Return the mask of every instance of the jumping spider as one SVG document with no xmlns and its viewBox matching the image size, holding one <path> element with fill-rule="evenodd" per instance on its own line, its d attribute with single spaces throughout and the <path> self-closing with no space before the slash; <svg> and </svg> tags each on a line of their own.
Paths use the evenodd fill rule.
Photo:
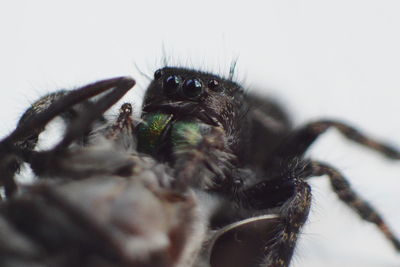
<svg viewBox="0 0 400 267">
<path fill-rule="evenodd" d="M 371 139 L 345 123 L 332 120 L 316 121 L 294 129 L 284 110 L 272 100 L 245 93 L 242 87 L 231 80 L 211 74 L 183 68 L 166 67 L 156 71 L 145 95 L 141 119 L 133 118 L 131 104 L 124 103 L 115 122 L 106 120 L 103 113 L 118 101 L 135 83 L 132 79 L 121 77 L 97 82 L 73 91 L 60 91 L 45 96 L 33 104 L 22 116 L 16 129 L 0 143 L 0 171 L 6 197 L 0 204 L 0 266 L 13 266 L 210 266 L 214 267 L 289 266 L 300 231 L 308 216 L 311 203 L 311 189 L 307 182 L 310 177 L 327 176 L 336 195 L 363 219 L 376 225 L 396 249 L 400 251 L 400 243 L 375 209 L 355 193 L 345 177 L 329 164 L 306 158 L 304 154 L 313 142 L 329 128 L 335 128 L 348 139 L 374 150 L 391 159 L 400 159 L 400 152 L 385 144 Z M 54 148 L 43 151 L 35 150 L 39 136 L 49 122 L 57 116 L 61 117 L 67 124 L 64 136 Z M 18 184 L 14 177 L 24 162 L 31 167 L 37 178 L 32 185 Z"/>
</svg>

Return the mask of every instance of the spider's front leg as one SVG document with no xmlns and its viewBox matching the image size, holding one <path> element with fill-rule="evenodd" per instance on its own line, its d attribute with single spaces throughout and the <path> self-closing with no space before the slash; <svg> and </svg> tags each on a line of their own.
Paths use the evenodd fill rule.
<svg viewBox="0 0 400 267">
<path fill-rule="evenodd" d="M 249 227 L 244 237 L 240 235 L 240 226 L 235 226 L 232 230 L 228 227 L 227 232 L 236 233 L 241 241 L 234 240 L 228 243 L 225 249 L 231 252 L 238 248 L 249 250 L 256 250 L 249 253 L 255 258 L 243 259 L 244 252 L 237 255 L 231 255 L 229 260 L 226 256 L 219 258 L 217 249 L 211 253 L 211 266 L 241 266 L 239 262 L 245 262 L 247 266 L 283 267 L 289 266 L 295 247 L 298 235 L 308 216 L 311 200 L 311 191 L 309 186 L 303 179 L 303 174 L 305 167 L 303 162 L 298 162 L 293 165 L 288 165 L 286 172 L 282 173 L 283 176 L 272 180 L 266 180 L 244 189 L 243 185 L 236 180 L 244 177 L 235 177 L 240 170 L 227 170 L 226 166 L 232 166 L 228 157 L 222 160 L 220 155 L 230 154 L 226 147 L 223 133 L 217 128 L 213 128 L 211 132 L 201 137 L 196 146 L 183 146 L 175 153 L 176 157 L 175 166 L 177 181 L 185 185 L 189 185 L 209 193 L 209 197 L 217 195 L 230 203 L 226 206 L 220 202 L 222 208 L 220 216 L 229 216 L 229 210 L 235 210 L 236 214 L 232 221 L 238 222 L 243 214 L 252 214 L 245 227 Z M 273 216 L 278 215 L 278 220 L 263 219 L 264 224 L 259 225 L 256 218 L 265 211 Z M 204 181 L 204 177 L 210 180 L 205 186 L 197 181 Z M 262 235 L 252 240 L 251 232 Z M 219 180 L 220 175 L 227 175 L 226 180 Z M 223 235 L 222 239 L 218 239 L 221 244 L 227 235 Z M 238 203 L 229 202 L 235 199 Z M 253 244 L 261 244 L 262 248 Z M 265 243 L 258 242 L 265 239 Z M 271 234 L 271 228 L 274 224 L 274 227 Z M 213 228 L 213 223 L 208 226 Z M 260 255 L 263 259 L 261 264 Z"/>
<path fill-rule="evenodd" d="M 302 227 L 306 221 L 310 210 L 311 200 L 311 188 L 304 179 L 306 174 L 304 171 L 308 162 L 297 161 L 293 164 L 288 164 L 282 173 L 282 177 L 276 177 L 271 180 L 265 180 L 254 185 L 239 192 L 239 198 L 244 206 L 249 209 L 258 210 L 265 210 L 269 213 L 276 213 L 279 217 L 279 222 L 273 231 L 273 235 L 264 246 L 263 254 L 265 255 L 261 266 L 270 267 L 286 267 L 290 264 L 295 248 L 298 237 Z"/>
<path fill-rule="evenodd" d="M 194 130 L 190 127 L 183 126 L 178 132 L 175 137 L 177 141 L 175 142 L 174 151 L 175 159 L 174 168 L 176 171 L 176 181 L 185 186 L 190 186 L 204 190 L 212 190 L 227 182 L 226 175 L 234 170 L 232 162 L 235 160 L 235 157 L 227 147 L 226 142 L 226 138 L 222 128 L 216 127 L 209 127 L 206 134 L 201 133 L 201 130 Z"/>
<path fill-rule="evenodd" d="M 295 185 L 295 193 L 280 209 L 279 216 L 280 214 L 280 229 L 277 229 L 275 239 L 272 239 L 265 247 L 266 256 L 264 262 L 265 266 L 272 267 L 280 267 L 278 266 L 286 267 L 290 264 L 298 237 L 300 231 L 306 220 L 307 220 L 310 209 L 311 201 L 311 190 L 309 185 L 305 181 L 300 178 L 300 179 L 294 181 Z"/>
</svg>

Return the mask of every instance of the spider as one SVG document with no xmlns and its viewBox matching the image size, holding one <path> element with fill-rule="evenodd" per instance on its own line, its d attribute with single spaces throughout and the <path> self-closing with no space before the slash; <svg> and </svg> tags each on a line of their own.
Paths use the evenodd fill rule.
<svg viewBox="0 0 400 267">
<path fill-rule="evenodd" d="M 283 108 L 270 99 L 251 94 L 245 94 L 242 86 L 228 78 L 191 69 L 165 66 L 157 71 L 145 94 L 141 118 L 134 118 L 131 103 L 122 104 L 117 119 L 109 121 L 105 119 L 104 112 L 118 101 L 136 83 L 131 78 L 123 77 L 100 81 L 72 91 L 59 91 L 42 97 L 23 114 L 15 130 L 0 142 L 0 174 L 6 197 L 0 203 L 0 266 L 197 266 L 226 267 L 261 266 L 270 267 L 289 266 L 294 252 L 299 234 L 308 217 L 311 203 L 311 189 L 307 181 L 313 177 L 329 177 L 333 192 L 363 219 L 375 224 L 399 252 L 400 243 L 379 213 L 353 190 L 345 177 L 331 165 L 305 157 L 305 152 L 316 139 L 330 128 L 335 128 L 348 139 L 373 150 L 390 159 L 400 159 L 400 152 L 388 145 L 370 138 L 351 126 L 336 120 L 319 120 L 294 129 Z M 39 136 L 49 122 L 57 116 L 61 117 L 67 124 L 63 139 L 50 150 L 35 151 Z M 13 177 L 26 162 L 38 178 L 30 185 L 19 184 Z"/>
</svg>

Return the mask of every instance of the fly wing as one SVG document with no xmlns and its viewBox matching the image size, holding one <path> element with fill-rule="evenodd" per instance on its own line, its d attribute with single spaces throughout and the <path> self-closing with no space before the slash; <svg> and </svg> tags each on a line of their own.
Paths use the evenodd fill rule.
<svg viewBox="0 0 400 267">
<path fill-rule="evenodd" d="M 210 267 L 251 267 L 260 266 L 264 257 L 265 251 L 265 246 L 270 240 L 274 238 L 274 229 L 276 229 L 279 223 L 279 219 L 278 215 L 272 214 L 254 217 L 230 224 L 214 232 L 208 242 L 203 252 L 204 257 L 208 260 Z"/>
</svg>

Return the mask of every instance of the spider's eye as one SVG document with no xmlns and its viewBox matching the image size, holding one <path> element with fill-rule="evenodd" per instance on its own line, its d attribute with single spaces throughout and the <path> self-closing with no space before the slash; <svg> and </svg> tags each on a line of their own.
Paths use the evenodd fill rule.
<svg viewBox="0 0 400 267">
<path fill-rule="evenodd" d="M 186 80 L 183 86 L 183 91 L 182 91 L 185 96 L 189 98 L 195 98 L 201 95 L 203 92 L 204 90 L 201 81 L 197 79 L 189 79 L 187 80 Z"/>
<path fill-rule="evenodd" d="M 220 86 L 219 85 L 219 81 L 215 79 L 211 79 L 210 81 L 209 79 L 208 86 L 209 88 L 214 91 L 218 92 L 222 91 L 222 87 Z"/>
<path fill-rule="evenodd" d="M 158 70 L 154 73 L 154 79 L 155 79 L 157 80 L 161 78 L 164 73 L 162 73 L 164 72 L 160 69 Z"/>
<path fill-rule="evenodd" d="M 182 81 L 182 80 L 179 76 L 173 75 L 171 75 L 164 80 L 163 88 L 166 94 L 170 95 L 175 93 L 179 87 Z"/>
</svg>

